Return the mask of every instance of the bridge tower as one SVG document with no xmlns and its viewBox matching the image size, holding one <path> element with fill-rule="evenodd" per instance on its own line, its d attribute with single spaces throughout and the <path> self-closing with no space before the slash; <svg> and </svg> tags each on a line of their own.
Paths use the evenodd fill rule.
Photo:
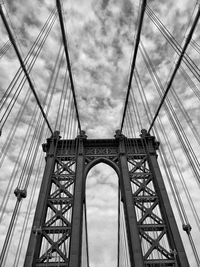
<svg viewBox="0 0 200 267">
<path fill-rule="evenodd" d="M 154 137 L 149 135 L 146 130 L 142 130 L 141 138 L 126 138 L 120 131 L 116 131 L 115 139 L 88 139 L 83 130 L 75 140 L 62 140 L 57 131 L 52 135 L 43 146 L 43 149 L 46 154 L 46 163 L 38 201 L 25 260 L 24 267 L 60 266 L 81 267 L 82 247 L 83 212 L 85 197 L 85 182 L 87 174 L 92 167 L 101 162 L 105 163 L 113 167 L 118 175 L 121 195 L 121 200 L 123 204 L 128 246 L 129 251 L 130 265 L 134 267 L 189 267 L 189 265 L 165 187 L 157 160 L 157 156 L 156 152 L 159 148 L 159 144 Z"/>
</svg>

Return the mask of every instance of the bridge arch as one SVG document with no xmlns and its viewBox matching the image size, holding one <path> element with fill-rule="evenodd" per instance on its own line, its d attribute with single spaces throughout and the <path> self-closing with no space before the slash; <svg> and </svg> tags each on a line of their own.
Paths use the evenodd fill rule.
<svg viewBox="0 0 200 267">
<path fill-rule="evenodd" d="M 120 172 L 118 164 L 114 161 L 108 158 L 104 157 L 97 157 L 99 158 L 95 158 L 87 164 L 85 168 L 84 175 L 85 181 L 86 179 L 88 174 L 91 169 L 95 166 L 100 163 L 103 163 L 109 166 L 114 169 L 119 179 L 120 176 Z"/>
</svg>

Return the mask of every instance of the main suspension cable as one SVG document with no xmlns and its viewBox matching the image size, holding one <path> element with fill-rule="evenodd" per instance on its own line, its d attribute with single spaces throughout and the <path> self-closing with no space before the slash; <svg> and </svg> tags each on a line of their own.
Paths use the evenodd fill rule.
<svg viewBox="0 0 200 267">
<path fill-rule="evenodd" d="M 149 134 L 151 130 L 158 115 L 163 104 L 168 93 L 170 89 L 177 72 L 179 68 L 186 50 L 190 42 L 194 31 L 198 22 L 200 14 L 200 7 L 198 7 L 198 10 L 191 28 L 187 37 L 185 41 L 185 43 L 183 47 L 179 57 L 175 66 L 173 72 L 169 81 L 167 85 L 167 87 L 159 105 L 155 115 L 149 128 L 148 132 Z"/>
<path fill-rule="evenodd" d="M 46 36 L 45 39 L 46 41 L 47 35 L 46 37 L 47 31 L 49 35 L 49 33 L 53 25 L 55 16 L 56 16 L 55 11 L 56 10 L 52 10 L 45 23 L 42 28 L 33 44 L 24 60 L 25 66 L 26 64 L 28 71 L 31 64 L 28 64 L 31 59 L 31 55 L 38 55 L 39 52 L 41 47 L 44 42 L 44 41 L 41 41 L 41 37 L 44 40 L 44 35 Z M 10 83 L 8 87 L 5 91 L 1 99 L 0 100 L 0 111 L 6 102 L 19 78 L 23 71 L 22 70 L 20 66 L 14 77 Z"/>
<path fill-rule="evenodd" d="M 180 122 L 174 109 L 173 108 L 171 103 L 167 97 L 166 96 L 166 101 L 168 102 L 163 104 L 166 110 L 167 115 L 177 137 L 180 142 L 186 157 L 188 160 L 188 162 L 191 166 L 197 181 L 198 186 L 200 186 L 200 176 L 199 174 L 200 164 L 194 152 L 186 134 Z M 148 66 L 148 63 L 147 65 L 146 64 L 147 68 L 150 72 L 149 72 L 152 77 L 152 79 L 159 94 L 160 98 L 162 98 L 162 93 L 164 92 L 164 88 L 162 84 L 157 75 L 155 70 L 152 72 Z M 154 67 L 150 63 L 151 68 Z"/>
<path fill-rule="evenodd" d="M 147 6 L 146 13 L 154 24 L 164 37 L 179 56 L 181 53 L 181 46 L 175 38 L 169 31 L 161 21 L 156 15 L 150 8 L 147 4 Z M 197 80 L 200 82 L 200 70 L 193 60 L 189 57 L 187 53 L 185 53 L 183 57 L 183 61 L 188 68 Z M 191 41 L 192 43 L 192 40 Z"/>
<path fill-rule="evenodd" d="M 9 36 L 9 38 L 12 44 L 17 55 L 18 59 L 25 74 L 28 81 L 30 87 L 33 93 L 37 103 L 40 109 L 44 119 L 46 122 L 49 129 L 52 135 L 53 133 L 53 131 L 51 127 L 44 111 L 41 104 L 30 77 L 23 60 L 14 38 L 11 31 L 4 14 L 1 3 L 0 5 L 0 13 L 4 24 L 6 29 Z"/>
<path fill-rule="evenodd" d="M 72 73 L 71 69 L 71 65 L 68 51 L 67 38 L 66 40 L 65 28 L 63 20 L 62 10 L 60 0 L 56 0 L 56 4 L 58 12 L 60 24 L 62 36 L 64 48 L 65 49 L 65 53 L 67 64 L 69 75 L 70 82 L 71 84 L 71 88 L 73 96 L 74 103 L 76 112 L 76 116 L 78 123 L 79 132 L 81 132 L 81 126 L 80 121 L 77 104 L 76 98 L 74 85 Z"/>
<path fill-rule="evenodd" d="M 121 127 L 121 131 L 122 131 L 126 114 L 127 107 L 128 103 L 129 97 L 132 81 L 134 71 L 136 60 L 140 38 L 142 27 L 144 16 L 146 5 L 146 0 L 143 0 L 142 3 L 141 7 L 141 11 L 140 15 L 138 28 L 137 31 L 136 39 L 135 43 L 135 47 L 134 51 L 133 58 L 131 66 L 131 71 L 130 73 L 128 87 L 126 97 L 124 108 L 122 120 Z"/>
<path fill-rule="evenodd" d="M 56 17 L 54 17 L 54 18 L 48 27 L 46 33 L 43 30 L 44 36 L 41 35 L 37 42 L 34 43 L 34 47 L 32 47 L 27 56 L 25 60 L 25 61 L 27 65 L 27 71 L 30 73 L 38 57 L 51 30 L 55 21 Z M 26 81 L 26 76 L 24 75 L 21 80 L 9 103 L 0 119 L 1 130 L 1 132 L 3 128 L 20 94 Z M 16 74 L 14 79 L 11 82 L 11 83 L 8 88 L 10 90 L 3 103 L 2 102 L 2 106 L 0 109 L 1 110 L 6 102 L 6 99 L 9 97 L 22 73 L 22 71 L 20 67 Z M 31 58 L 31 50 L 35 53 L 31 60 Z M 28 60 L 30 59 L 30 63 Z M 33 49 L 36 48 L 38 49 Z"/>
</svg>

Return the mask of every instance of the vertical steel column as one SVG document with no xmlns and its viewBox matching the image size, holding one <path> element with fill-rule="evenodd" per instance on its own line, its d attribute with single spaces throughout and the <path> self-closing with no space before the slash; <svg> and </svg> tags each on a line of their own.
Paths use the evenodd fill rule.
<svg viewBox="0 0 200 267">
<path fill-rule="evenodd" d="M 39 195 L 36 209 L 32 228 L 30 237 L 27 251 L 24 264 L 24 267 L 31 267 L 35 266 L 36 262 L 35 261 L 39 256 L 40 248 L 42 240 L 42 237 L 40 233 L 43 224 L 46 216 L 47 208 L 46 204 L 50 189 L 51 185 L 51 176 L 54 169 L 55 163 L 56 153 L 56 149 L 57 143 L 60 137 L 59 138 L 59 133 L 60 132 L 56 131 L 51 138 L 47 139 L 47 149 L 46 164 L 44 172 L 41 186 Z"/>
<path fill-rule="evenodd" d="M 81 265 L 82 240 L 82 235 L 83 213 L 83 208 L 84 192 L 85 188 L 84 183 L 84 150 L 83 143 L 86 136 L 84 132 L 85 131 L 82 131 L 80 136 L 77 137 L 78 141 L 78 148 L 76 164 L 76 172 L 74 192 L 74 201 L 73 205 L 72 222 L 72 230 L 70 243 L 69 260 L 69 267 L 80 267 Z"/>
<path fill-rule="evenodd" d="M 147 152 L 150 170 L 153 176 L 153 180 L 155 188 L 156 191 L 159 197 L 160 207 L 161 212 L 165 222 L 167 226 L 168 238 L 169 243 L 171 247 L 175 249 L 176 257 L 178 266 L 181 267 L 189 267 L 189 264 L 185 251 L 180 235 L 176 222 L 168 196 L 164 183 L 160 169 L 157 160 L 156 148 L 155 147 L 151 148 L 148 147 L 148 140 L 156 138 L 147 134 L 146 136 L 142 135 Z"/>
<path fill-rule="evenodd" d="M 137 221 L 135 209 L 133 203 L 133 199 L 130 179 L 129 177 L 129 173 L 127 160 L 124 140 L 125 138 L 123 135 L 118 133 L 116 137 L 119 141 L 119 158 L 120 164 L 119 162 L 120 167 L 121 175 L 120 179 L 122 196 L 124 203 L 125 218 L 126 224 L 127 233 L 129 248 L 130 259 L 131 265 L 133 267 L 144 267 L 143 257 L 142 252 L 141 245 L 137 223 Z"/>
</svg>

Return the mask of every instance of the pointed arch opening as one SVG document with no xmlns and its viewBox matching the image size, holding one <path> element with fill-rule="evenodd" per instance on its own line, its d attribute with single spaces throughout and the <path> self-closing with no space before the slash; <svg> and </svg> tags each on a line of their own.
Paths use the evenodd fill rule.
<svg viewBox="0 0 200 267">
<path fill-rule="evenodd" d="M 93 163 L 87 171 L 86 188 L 86 196 L 87 218 L 88 239 L 89 257 L 90 267 L 110 266 L 111 267 L 117 266 L 118 240 L 118 179 L 117 169 L 109 166 L 107 162 L 98 161 Z"/>
</svg>

